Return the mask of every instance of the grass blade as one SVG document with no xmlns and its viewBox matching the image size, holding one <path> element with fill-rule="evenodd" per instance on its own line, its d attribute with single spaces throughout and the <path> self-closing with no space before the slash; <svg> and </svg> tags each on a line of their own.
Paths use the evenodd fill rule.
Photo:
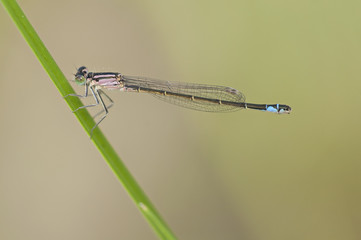
<svg viewBox="0 0 361 240">
<path fill-rule="evenodd" d="M 148 198 L 127 169 L 99 128 L 96 128 L 93 133 L 92 140 L 99 151 L 133 200 L 138 208 L 157 234 L 162 239 L 176 239 L 171 230 L 158 213 Z M 0 0 L 23 36 L 50 77 L 62 96 L 75 92 L 63 74 L 39 37 L 16 1 L 12 0 Z M 87 110 L 83 109 L 74 113 L 77 118 L 89 136 L 91 130 L 95 123 Z M 72 111 L 83 105 L 77 97 L 67 97 L 69 98 L 64 98 Z"/>
</svg>

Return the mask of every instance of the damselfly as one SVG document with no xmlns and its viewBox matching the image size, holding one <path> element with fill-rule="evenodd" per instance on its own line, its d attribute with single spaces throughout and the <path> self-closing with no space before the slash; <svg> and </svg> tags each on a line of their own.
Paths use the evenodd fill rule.
<svg viewBox="0 0 361 240">
<path fill-rule="evenodd" d="M 282 114 L 291 112 L 291 106 L 280 104 L 260 104 L 246 103 L 244 95 L 236 89 L 229 87 L 201 84 L 165 81 L 148 78 L 127 76 L 116 72 L 88 72 L 87 67 L 81 66 L 75 75 L 75 82 L 79 85 L 85 85 L 85 95 L 70 94 L 66 96 L 88 97 L 89 89 L 95 100 L 95 104 L 80 107 L 74 111 L 84 108 L 96 106 L 101 104 L 103 108 L 104 114 L 91 130 L 91 134 L 96 127 L 104 120 L 108 113 L 108 108 L 113 104 L 113 100 L 101 89 L 116 89 L 127 92 L 141 92 L 147 93 L 167 102 L 187 108 L 207 112 L 227 112 L 242 109 L 252 109 Z M 106 106 L 103 100 L 102 94 L 110 101 L 110 105 Z"/>
</svg>

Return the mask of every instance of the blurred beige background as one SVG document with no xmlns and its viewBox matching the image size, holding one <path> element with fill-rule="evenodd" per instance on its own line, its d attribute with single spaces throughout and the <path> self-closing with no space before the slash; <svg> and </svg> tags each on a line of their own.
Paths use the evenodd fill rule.
<svg viewBox="0 0 361 240">
<path fill-rule="evenodd" d="M 294 109 L 291 115 L 283 116 L 247 110 L 226 114 L 211 114 L 179 108 L 146 95 L 114 92 L 109 93 L 116 103 L 101 128 L 166 221 L 180 239 L 242 239 L 246 240 L 315 239 L 361 239 L 361 165 L 360 128 L 361 106 L 361 28 L 360 1 L 190 1 L 67 1 L 23 0 L 19 3 L 60 67 L 70 79 L 78 66 L 85 65 L 92 71 L 119 71 L 125 74 L 145 76 L 168 80 L 224 85 L 240 89 L 251 103 L 287 103 Z M 0 7 L 0 105 L 1 109 L 0 140 L 0 239 L 157 239 L 125 191 L 94 147 L 3 8 Z M 79 93 L 84 88 L 73 86 Z"/>
</svg>

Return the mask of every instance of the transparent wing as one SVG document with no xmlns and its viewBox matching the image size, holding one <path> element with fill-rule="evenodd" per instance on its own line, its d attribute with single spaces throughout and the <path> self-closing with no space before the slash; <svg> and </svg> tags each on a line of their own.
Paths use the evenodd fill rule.
<svg viewBox="0 0 361 240">
<path fill-rule="evenodd" d="M 214 112 L 227 112 L 242 109 L 242 106 L 234 106 L 238 103 L 240 104 L 245 102 L 245 97 L 242 93 L 235 89 L 228 87 L 210 85 L 189 83 L 164 81 L 155 79 L 139 77 L 125 76 L 121 76 L 124 81 L 124 86 L 128 89 L 135 91 L 141 90 L 141 92 L 146 92 L 164 101 L 183 107 L 199 111 Z M 235 103 L 235 105 L 220 104 L 219 101 L 230 102 Z"/>
</svg>

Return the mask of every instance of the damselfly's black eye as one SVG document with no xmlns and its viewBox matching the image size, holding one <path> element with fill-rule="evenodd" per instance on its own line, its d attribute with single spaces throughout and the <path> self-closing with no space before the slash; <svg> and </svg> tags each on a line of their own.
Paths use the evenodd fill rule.
<svg viewBox="0 0 361 240">
<path fill-rule="evenodd" d="M 77 77 L 82 77 L 80 76 L 86 77 L 86 75 L 88 72 L 87 68 L 85 66 L 81 66 L 83 67 L 78 68 L 77 73 L 74 75 Z"/>
</svg>

